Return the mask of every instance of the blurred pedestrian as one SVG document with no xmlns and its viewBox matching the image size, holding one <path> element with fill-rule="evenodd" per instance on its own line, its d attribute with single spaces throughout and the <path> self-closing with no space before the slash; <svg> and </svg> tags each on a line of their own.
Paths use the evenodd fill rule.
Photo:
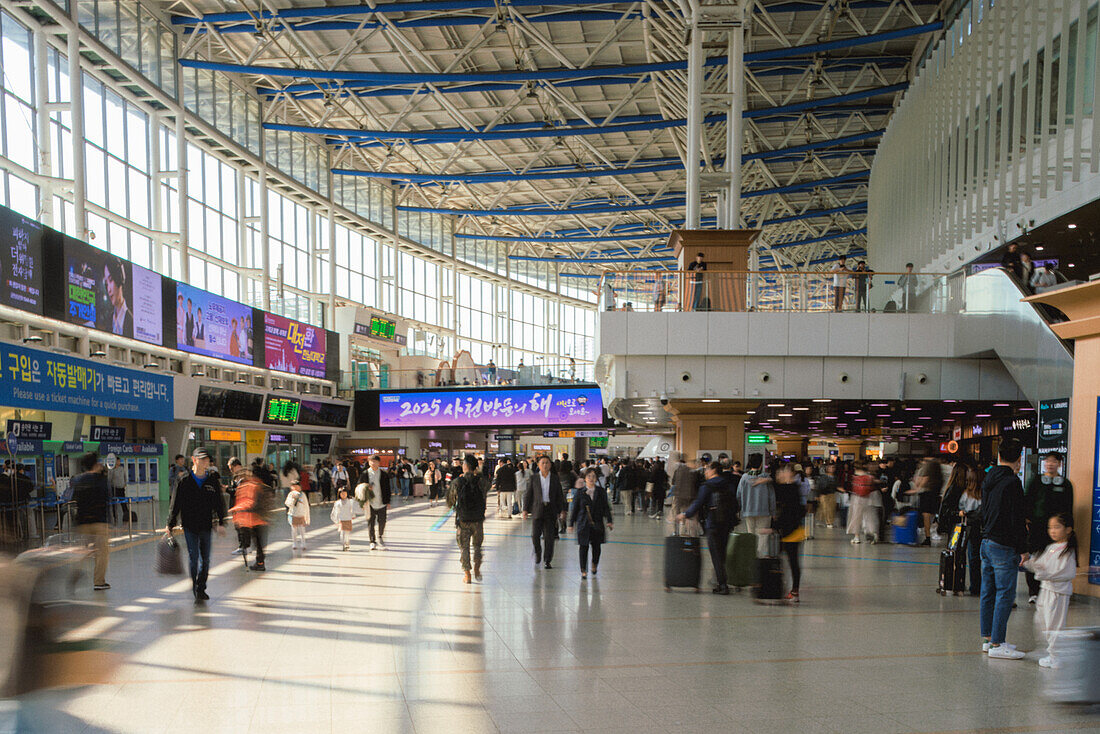
<svg viewBox="0 0 1100 734">
<path fill-rule="evenodd" d="M 76 504 L 76 530 L 79 535 L 90 539 L 93 549 L 95 560 L 93 579 L 93 589 L 99 591 L 110 589 L 106 579 L 109 557 L 109 513 L 110 491 L 105 469 L 95 451 L 81 455 L 79 463 L 81 473 L 71 479 L 70 485 L 73 499 Z"/>
</svg>

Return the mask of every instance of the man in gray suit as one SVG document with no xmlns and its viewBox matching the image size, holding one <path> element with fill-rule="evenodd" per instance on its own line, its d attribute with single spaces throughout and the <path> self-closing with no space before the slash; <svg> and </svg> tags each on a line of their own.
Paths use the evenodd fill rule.
<svg viewBox="0 0 1100 734">
<path fill-rule="evenodd" d="M 551 471 L 552 461 L 545 455 L 538 458 L 538 470 L 528 481 L 525 496 L 523 519 L 527 518 L 529 514 L 533 517 L 532 538 L 535 554 L 535 566 L 544 561 L 545 569 L 550 569 L 557 532 L 557 521 L 566 517 L 565 498 L 558 475 Z"/>
</svg>

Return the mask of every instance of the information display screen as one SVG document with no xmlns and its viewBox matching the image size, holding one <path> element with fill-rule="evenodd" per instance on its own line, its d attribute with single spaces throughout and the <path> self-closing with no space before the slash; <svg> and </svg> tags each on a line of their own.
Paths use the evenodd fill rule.
<svg viewBox="0 0 1100 734">
<path fill-rule="evenodd" d="M 43 311 L 42 296 L 43 277 L 42 270 L 43 249 L 42 242 L 44 228 L 41 224 L 6 207 L 0 207 L 0 304 L 41 315 Z"/>
<path fill-rule="evenodd" d="M 263 316 L 264 320 L 264 332 L 265 366 L 269 369 L 307 377 L 326 378 L 326 357 L 327 335 L 324 329 L 265 312 Z"/>
<path fill-rule="evenodd" d="M 253 308 L 183 283 L 176 283 L 176 308 L 175 323 L 177 348 L 184 351 L 228 360 L 242 364 L 253 365 Z"/>
<path fill-rule="evenodd" d="M 305 425 L 322 427 L 345 428 L 347 427 L 351 406 L 317 401 L 302 400 L 297 421 L 299 425 Z"/>
<path fill-rule="evenodd" d="M 102 250 L 93 247 L 71 237 L 66 237 L 64 244 L 65 274 L 65 319 L 71 323 L 158 345 L 163 345 L 163 320 L 162 279 L 160 275 Z"/>
<path fill-rule="evenodd" d="M 264 413 L 263 423 L 278 425 L 294 425 L 298 420 L 301 401 L 297 399 L 269 395 Z"/>
<path fill-rule="evenodd" d="M 454 427 L 485 428 L 501 428 L 517 426 L 586 426 L 603 425 L 604 419 L 600 389 L 597 385 L 581 386 L 558 386 L 401 391 L 361 391 L 356 394 L 356 430 L 372 430 L 396 428 L 449 428 Z"/>
<path fill-rule="evenodd" d="M 246 421 L 259 421 L 264 403 L 264 395 L 225 388 L 202 385 L 199 389 L 195 413 L 196 416 Z"/>
<path fill-rule="evenodd" d="M 396 323 L 391 320 L 376 316 L 372 316 L 370 327 L 371 336 L 379 338 L 391 340 L 394 338 L 396 330 Z"/>
</svg>

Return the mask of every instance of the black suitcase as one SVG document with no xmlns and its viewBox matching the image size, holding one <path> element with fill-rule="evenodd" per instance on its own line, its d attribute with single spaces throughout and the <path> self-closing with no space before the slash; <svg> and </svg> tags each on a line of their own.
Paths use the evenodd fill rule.
<svg viewBox="0 0 1100 734">
<path fill-rule="evenodd" d="M 783 594 L 784 578 L 782 568 L 778 557 L 762 557 L 757 559 L 757 577 L 758 585 L 754 589 L 755 599 L 762 601 L 777 601 L 782 599 Z"/>
<path fill-rule="evenodd" d="M 960 523 L 954 527 L 948 547 L 941 552 L 939 579 L 937 591 L 940 595 L 957 594 L 961 595 L 965 591 L 966 575 L 966 558 L 964 554 L 967 532 L 966 524 Z"/>
<path fill-rule="evenodd" d="M 670 592 L 673 587 L 692 587 L 698 594 L 700 584 L 702 559 L 701 550 L 701 540 L 696 537 L 680 536 L 674 535 L 665 538 L 665 589 Z"/>
</svg>

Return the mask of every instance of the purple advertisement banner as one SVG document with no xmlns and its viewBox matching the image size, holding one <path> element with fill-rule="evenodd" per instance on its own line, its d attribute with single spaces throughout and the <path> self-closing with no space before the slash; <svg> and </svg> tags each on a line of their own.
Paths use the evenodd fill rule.
<svg viewBox="0 0 1100 734">
<path fill-rule="evenodd" d="M 474 390 L 417 391 L 379 394 L 379 428 L 435 428 L 480 426 L 498 428 L 513 426 L 581 426 L 600 425 L 604 421 L 599 387 L 560 387 L 549 386 L 519 390 Z"/>
<path fill-rule="evenodd" d="M 274 314 L 264 313 L 264 339 L 266 368 L 307 377 L 326 378 L 326 333 L 324 329 L 290 320 Z"/>
</svg>

